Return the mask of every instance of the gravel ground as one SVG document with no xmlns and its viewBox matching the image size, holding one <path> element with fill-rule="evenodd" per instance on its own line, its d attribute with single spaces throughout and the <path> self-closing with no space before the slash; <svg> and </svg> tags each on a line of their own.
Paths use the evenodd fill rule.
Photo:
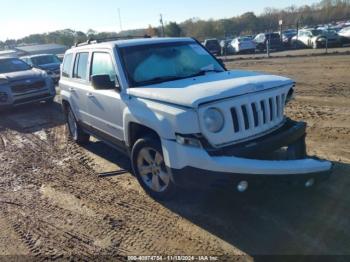
<svg viewBox="0 0 350 262">
<path fill-rule="evenodd" d="M 329 56 L 327 57 L 289 58 L 238 61 L 227 64 L 229 68 L 252 69 L 290 76 L 297 81 L 297 98 L 287 109 L 288 115 L 295 119 L 307 121 L 309 125 L 307 141 L 310 153 L 331 160 L 335 163 L 334 175 L 330 181 L 320 185 L 309 191 L 293 189 L 283 190 L 267 188 L 241 195 L 234 192 L 200 191 L 182 190 L 177 200 L 166 203 L 159 203 L 146 196 L 130 173 L 129 160 L 95 139 L 87 147 L 80 147 L 67 140 L 67 132 L 59 104 L 27 106 L 0 114 L 0 236 L 0 255 L 20 255 L 41 260 L 50 259 L 64 259 L 73 255 L 84 260 L 100 259 L 124 260 L 127 255 L 207 255 L 219 256 L 220 261 L 231 261 L 234 255 L 236 260 L 249 261 L 258 255 L 289 255 L 293 254 L 316 255 L 350 255 L 350 198 L 348 194 L 350 163 L 350 82 L 349 74 L 350 56 Z"/>
</svg>

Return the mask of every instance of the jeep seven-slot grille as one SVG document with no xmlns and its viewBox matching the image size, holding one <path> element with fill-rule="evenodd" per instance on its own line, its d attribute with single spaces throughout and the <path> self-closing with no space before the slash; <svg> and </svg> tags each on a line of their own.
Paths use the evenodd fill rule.
<svg viewBox="0 0 350 262">
<path fill-rule="evenodd" d="M 18 82 L 13 83 L 11 86 L 12 91 L 15 93 L 20 93 L 34 90 L 42 88 L 45 86 L 45 81 L 43 80 L 32 80 L 32 82 L 28 83 L 24 81 Z"/>
<path fill-rule="evenodd" d="M 232 120 L 234 132 L 236 133 L 254 129 L 264 125 L 268 125 L 283 117 L 284 106 L 285 102 L 285 94 L 281 94 L 276 96 L 268 97 L 259 101 L 256 101 L 236 107 L 232 107 L 231 110 Z"/>
</svg>

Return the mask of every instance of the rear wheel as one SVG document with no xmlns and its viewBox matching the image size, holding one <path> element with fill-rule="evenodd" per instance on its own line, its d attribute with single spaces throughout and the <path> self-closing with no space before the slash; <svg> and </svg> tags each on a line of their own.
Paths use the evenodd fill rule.
<svg viewBox="0 0 350 262">
<path fill-rule="evenodd" d="M 175 194 L 176 187 L 172 179 L 171 175 L 168 171 L 165 165 L 161 146 L 159 140 L 154 138 L 148 137 L 137 140 L 133 147 L 131 156 L 133 171 L 139 182 L 145 191 L 151 196 L 156 199 L 163 200 L 171 198 Z"/>
<path fill-rule="evenodd" d="M 77 143 L 80 144 L 85 144 L 89 142 L 90 136 L 91 135 L 86 134 L 79 125 L 77 121 L 71 108 L 68 105 L 67 114 L 67 123 L 70 137 Z"/>
</svg>

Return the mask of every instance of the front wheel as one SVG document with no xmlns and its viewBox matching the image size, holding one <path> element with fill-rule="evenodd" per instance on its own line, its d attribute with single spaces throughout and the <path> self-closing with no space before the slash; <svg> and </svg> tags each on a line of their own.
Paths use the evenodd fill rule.
<svg viewBox="0 0 350 262">
<path fill-rule="evenodd" d="M 174 195 L 176 188 L 171 175 L 168 171 L 165 165 L 161 146 L 159 140 L 149 137 L 145 137 L 137 140 L 133 147 L 131 155 L 132 165 L 134 173 L 143 189 L 152 197 L 156 199 L 163 200 L 169 199 Z"/>
</svg>

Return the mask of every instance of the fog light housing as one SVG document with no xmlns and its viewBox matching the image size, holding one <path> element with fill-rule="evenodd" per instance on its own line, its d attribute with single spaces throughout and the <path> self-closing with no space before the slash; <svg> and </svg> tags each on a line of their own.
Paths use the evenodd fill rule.
<svg viewBox="0 0 350 262">
<path fill-rule="evenodd" d="M 187 136 L 176 134 L 176 140 L 178 144 L 194 147 L 201 148 L 202 146 L 200 140 L 196 138 L 191 136 Z"/>
<path fill-rule="evenodd" d="M 246 191 L 247 191 L 247 190 L 249 186 L 248 182 L 246 181 L 242 181 L 240 182 L 239 182 L 237 186 L 237 190 L 242 193 Z"/>
<path fill-rule="evenodd" d="M 8 100 L 8 94 L 4 92 L 0 92 L 0 103 L 6 103 Z"/>
</svg>

